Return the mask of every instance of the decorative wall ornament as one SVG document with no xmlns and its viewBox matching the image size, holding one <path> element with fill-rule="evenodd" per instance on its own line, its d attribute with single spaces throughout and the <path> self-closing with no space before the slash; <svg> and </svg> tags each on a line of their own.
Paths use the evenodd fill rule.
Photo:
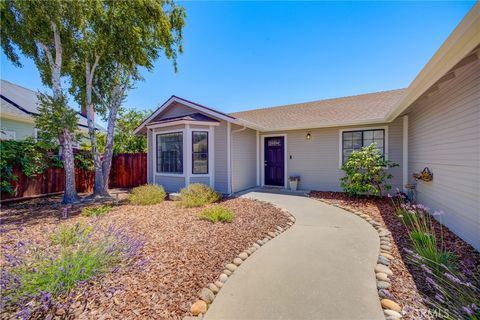
<svg viewBox="0 0 480 320">
<path fill-rule="evenodd" d="M 433 174 L 429 168 L 427 167 L 425 167 L 422 172 L 418 173 L 414 173 L 413 176 L 416 180 L 420 180 L 428 182 L 433 180 Z"/>
</svg>

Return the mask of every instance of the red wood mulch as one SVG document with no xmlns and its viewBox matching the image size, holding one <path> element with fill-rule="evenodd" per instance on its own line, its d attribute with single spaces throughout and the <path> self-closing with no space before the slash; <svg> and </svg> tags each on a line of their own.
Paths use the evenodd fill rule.
<svg viewBox="0 0 480 320">
<path fill-rule="evenodd" d="M 221 204 L 235 211 L 236 217 L 232 223 L 212 223 L 198 219 L 200 208 L 184 209 L 169 200 L 157 205 L 145 206 L 119 205 L 107 214 L 98 218 L 88 218 L 79 216 L 80 206 L 72 210 L 73 216 L 66 220 L 59 219 L 62 208 L 55 202 L 46 200 L 23 204 L 7 208 L 2 208 L 2 243 L 9 246 L 22 239 L 48 246 L 48 234 L 61 224 L 71 224 L 81 221 L 107 226 L 112 223 L 127 228 L 130 234 L 141 237 L 146 241 L 140 259 L 147 261 L 142 267 L 134 268 L 107 275 L 98 281 L 92 282 L 80 290 L 76 290 L 73 303 L 65 308 L 67 318 L 110 319 L 132 319 L 136 318 L 175 319 L 189 314 L 190 306 L 197 298 L 197 294 L 200 289 L 216 279 L 224 268 L 225 264 L 230 262 L 241 252 L 279 225 L 285 227 L 288 221 L 287 216 L 280 210 L 270 205 L 257 201 L 239 198 L 226 200 Z"/>
<path fill-rule="evenodd" d="M 428 319 L 432 318 L 427 314 L 428 307 L 424 304 L 422 296 L 430 293 L 427 287 L 423 281 L 424 275 L 422 271 L 415 268 L 411 265 L 407 263 L 407 255 L 402 248 L 407 248 L 411 249 L 409 242 L 407 230 L 403 224 L 396 216 L 390 198 L 379 198 L 367 197 L 351 198 L 346 193 L 336 192 L 320 192 L 314 191 L 310 193 L 310 197 L 324 200 L 364 212 L 382 224 L 386 228 L 391 231 L 394 242 L 392 254 L 395 258 L 390 267 L 395 275 L 391 279 L 392 286 L 389 290 L 396 298 L 406 312 L 405 319 Z M 454 253 L 465 263 L 472 266 L 472 270 L 480 268 L 480 254 L 472 247 L 457 236 L 447 228 L 443 227 L 444 238 L 446 249 Z M 439 223 L 434 221 L 436 230 L 439 230 Z"/>
</svg>

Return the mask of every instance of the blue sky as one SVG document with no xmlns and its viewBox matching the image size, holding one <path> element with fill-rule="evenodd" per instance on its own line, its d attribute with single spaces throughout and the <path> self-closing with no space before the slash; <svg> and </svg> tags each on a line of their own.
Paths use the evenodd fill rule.
<svg viewBox="0 0 480 320">
<path fill-rule="evenodd" d="M 223 111 L 228 112 L 379 91 L 406 87 L 414 78 L 474 4 L 474 2 L 180 2 L 187 10 L 187 23 L 184 33 L 184 53 L 178 60 L 179 71 L 175 74 L 171 63 L 164 59 L 159 59 L 153 72 L 144 72 L 144 82 L 137 83 L 136 88 L 130 91 L 125 106 L 143 109 L 153 109 L 174 94 Z M 34 89 L 42 89 L 40 78 L 32 61 L 23 59 L 24 68 L 15 68 L 1 52 L 1 78 Z"/>
</svg>

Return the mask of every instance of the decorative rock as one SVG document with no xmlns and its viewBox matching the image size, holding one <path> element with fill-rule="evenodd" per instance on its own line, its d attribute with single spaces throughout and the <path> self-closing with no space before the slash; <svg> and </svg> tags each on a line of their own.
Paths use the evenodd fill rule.
<svg viewBox="0 0 480 320">
<path fill-rule="evenodd" d="M 281 226 L 277 226 L 276 229 L 281 232 L 285 231 L 284 230 Z"/>
<path fill-rule="evenodd" d="M 219 292 L 220 289 L 214 284 L 212 283 L 210 283 L 207 285 L 208 289 L 209 289 L 215 294 Z"/>
<path fill-rule="evenodd" d="M 263 243 L 262 244 L 258 244 L 258 240 L 257 243 L 253 244 L 253 248 L 258 249 L 260 248 Z"/>
<path fill-rule="evenodd" d="M 386 289 L 390 288 L 391 284 L 389 282 L 383 281 L 377 281 L 377 288 L 380 289 Z"/>
<path fill-rule="evenodd" d="M 273 238 L 276 236 L 274 232 L 268 232 L 268 234 L 267 232 L 268 236 L 269 236 Z"/>
<path fill-rule="evenodd" d="M 214 283 L 218 288 L 222 288 L 223 284 L 222 282 L 217 280 L 217 281 L 214 282 Z"/>
<path fill-rule="evenodd" d="M 382 299 L 381 302 L 381 304 L 384 309 L 389 309 L 398 312 L 399 312 L 403 309 L 397 303 L 389 299 Z"/>
<path fill-rule="evenodd" d="M 385 229 L 382 228 L 378 230 L 379 232 L 379 236 L 382 237 L 388 236 L 391 235 L 391 232 Z"/>
<path fill-rule="evenodd" d="M 227 269 L 223 270 L 223 273 L 227 275 L 227 276 L 231 276 L 233 274 L 232 271 L 231 271 Z"/>
<path fill-rule="evenodd" d="M 381 253 L 380 256 L 383 256 L 387 258 L 388 259 L 393 260 L 394 258 L 391 254 L 385 253 Z"/>
<path fill-rule="evenodd" d="M 386 316 L 385 320 L 397 320 L 402 319 L 394 316 L 393 316 Z"/>
<path fill-rule="evenodd" d="M 381 273 L 376 273 L 376 279 L 380 281 L 389 281 L 388 276 L 387 274 L 383 273 L 379 272 Z"/>
<path fill-rule="evenodd" d="M 222 273 L 219 277 L 219 281 L 223 283 L 224 283 L 228 280 L 228 276 L 227 275 Z"/>
<path fill-rule="evenodd" d="M 387 309 L 383 311 L 386 316 L 396 317 L 398 319 L 402 318 L 402 316 L 399 312 L 392 310 Z"/>
<path fill-rule="evenodd" d="M 199 315 L 200 314 L 206 313 L 207 309 L 207 304 L 206 302 L 201 300 L 197 300 L 191 307 L 191 313 L 195 316 Z"/>
<path fill-rule="evenodd" d="M 237 268 L 237 266 L 233 264 L 230 263 L 225 266 L 226 268 L 227 269 L 232 272 L 234 272 Z"/>
<path fill-rule="evenodd" d="M 386 240 L 381 240 L 380 243 L 382 245 L 389 245 L 392 243 L 390 241 Z"/>
<path fill-rule="evenodd" d="M 384 250 L 389 251 L 391 250 L 391 246 L 387 245 L 381 245 L 380 248 Z"/>
<path fill-rule="evenodd" d="M 262 240 L 264 244 L 268 242 L 270 239 L 267 237 L 266 237 Z"/>
<path fill-rule="evenodd" d="M 378 293 L 381 298 L 392 299 L 394 299 L 393 295 L 387 290 L 385 289 L 381 289 L 377 291 L 379 292 Z"/>
<path fill-rule="evenodd" d="M 212 303 L 215 298 L 215 296 L 211 289 L 206 288 L 202 288 L 199 293 L 199 295 L 200 299 L 208 303 Z"/>
<path fill-rule="evenodd" d="M 291 222 L 286 223 L 290 226 L 292 226 L 294 224 Z"/>
<path fill-rule="evenodd" d="M 244 251 L 249 255 L 250 255 L 254 252 L 250 249 L 252 248 L 249 248 Z"/>
<path fill-rule="evenodd" d="M 388 267 L 381 264 L 377 264 L 374 269 L 376 273 L 380 273 L 378 272 L 384 273 L 388 275 L 393 275 L 393 273 Z"/>
<path fill-rule="evenodd" d="M 378 258 L 377 263 L 382 264 L 387 266 L 391 265 L 390 264 L 389 258 L 388 260 L 386 257 L 380 255 Z"/>
<path fill-rule="evenodd" d="M 257 244 L 260 246 L 262 246 L 264 244 L 262 240 L 257 240 Z"/>
<path fill-rule="evenodd" d="M 177 201 L 181 200 L 180 193 L 169 193 L 168 197 L 170 201 L 171 200 L 173 201 Z"/>
<path fill-rule="evenodd" d="M 248 257 L 248 253 L 244 252 L 243 252 L 239 254 L 238 257 L 243 260 L 246 260 Z"/>
<path fill-rule="evenodd" d="M 233 261 L 233 263 L 237 266 L 241 265 L 243 261 L 243 260 L 239 258 L 235 258 Z"/>
<path fill-rule="evenodd" d="M 250 246 L 250 251 L 251 249 L 252 253 L 256 251 L 257 249 L 257 247 L 253 246 L 251 248 Z"/>
<path fill-rule="evenodd" d="M 289 220 L 292 222 L 296 221 L 294 220 L 296 219 L 292 216 L 289 216 Z"/>
</svg>

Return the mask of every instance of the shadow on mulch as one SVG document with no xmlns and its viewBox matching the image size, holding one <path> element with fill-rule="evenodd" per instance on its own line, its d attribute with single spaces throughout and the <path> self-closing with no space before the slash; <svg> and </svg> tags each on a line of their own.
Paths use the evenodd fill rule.
<svg viewBox="0 0 480 320">
<path fill-rule="evenodd" d="M 1 232 L 6 232 L 20 227 L 31 226 L 42 223 L 46 220 L 52 219 L 62 221 L 68 220 L 77 216 L 80 214 L 83 208 L 98 205 L 102 203 L 112 203 L 115 199 L 115 195 L 110 199 L 98 199 L 94 201 L 88 201 L 88 194 L 82 195 L 80 202 L 70 205 L 62 204 L 63 195 L 58 195 L 42 198 L 38 198 L 19 202 L 15 202 L 1 205 L 0 218 Z M 67 219 L 62 217 L 65 209 L 68 210 Z M 120 205 L 123 201 L 121 199 L 119 203 Z"/>
</svg>

